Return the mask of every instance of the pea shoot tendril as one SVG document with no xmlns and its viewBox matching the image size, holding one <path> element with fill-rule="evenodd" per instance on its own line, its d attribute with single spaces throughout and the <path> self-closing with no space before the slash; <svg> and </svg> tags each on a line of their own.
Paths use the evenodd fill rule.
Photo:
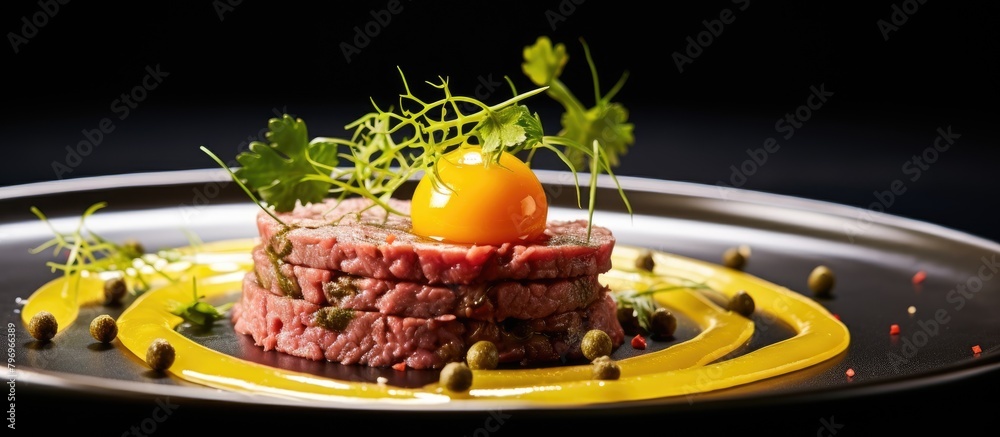
<svg viewBox="0 0 1000 437">
<path fill-rule="evenodd" d="M 45 263 L 53 272 L 62 271 L 67 280 L 64 284 L 63 297 L 76 300 L 79 282 L 68 280 L 77 275 L 84 272 L 94 273 L 117 272 L 130 279 L 135 285 L 130 289 L 137 294 L 149 289 L 154 276 L 174 283 L 178 278 L 168 273 L 164 267 L 182 261 L 180 256 L 175 250 L 163 250 L 156 253 L 146 253 L 142 244 L 134 240 L 128 240 L 120 244 L 109 240 L 96 233 L 87 226 L 86 221 L 99 210 L 107 206 L 107 202 L 100 202 L 92 205 L 82 214 L 75 228 L 70 232 L 62 232 L 56 229 L 45 214 L 37 207 L 31 207 L 32 213 L 50 228 L 54 236 L 49 240 L 33 248 L 29 252 L 35 255 L 51 248 L 53 256 L 58 257 L 65 253 L 65 262 L 49 261 Z M 71 290 L 70 283 L 74 284 Z"/>
</svg>

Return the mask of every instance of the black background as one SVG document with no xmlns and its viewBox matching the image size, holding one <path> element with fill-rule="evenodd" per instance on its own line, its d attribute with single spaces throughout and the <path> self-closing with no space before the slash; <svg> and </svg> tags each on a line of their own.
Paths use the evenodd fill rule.
<svg viewBox="0 0 1000 437">
<path fill-rule="evenodd" d="M 370 99 L 387 107 L 403 89 L 397 67 L 405 73 L 417 95 L 438 96 L 422 82 L 448 77 L 455 93 L 472 94 L 481 83 L 509 76 L 522 91 L 532 87 L 520 71 L 521 49 L 543 34 L 567 45 L 571 57 L 562 78 L 584 103 L 593 103 L 591 79 L 578 39 L 585 38 L 594 56 L 604 92 L 627 70 L 629 79 L 616 99 L 630 109 L 637 141 L 616 174 L 711 184 L 734 183 L 733 175 L 770 136 L 782 146 L 749 174 L 741 188 L 831 201 L 911 217 L 1000 241 L 1000 231 L 994 224 L 998 122 L 998 4 L 994 2 L 897 1 L 841 2 L 644 2 L 562 1 L 526 2 L 403 2 L 385 25 L 370 24 L 391 2 L 254 2 L 70 2 L 54 8 L 44 1 L 5 2 L 2 25 L 6 33 L 2 118 L 4 162 L 0 186 L 109 174 L 216 167 L 198 146 L 206 146 L 227 160 L 258 138 L 275 110 L 304 118 L 313 136 L 340 136 L 344 125 L 371 109 Z M 834 93 L 786 140 L 774 123 L 806 103 L 812 86 Z M 680 72 L 673 59 L 728 8 L 735 18 Z M 122 119 L 114 101 L 140 84 L 148 71 L 160 69 L 163 79 Z M 115 125 L 66 172 L 54 169 L 106 117 Z M 940 127 L 962 135 L 912 180 L 912 160 L 933 148 Z M 558 107 L 542 95 L 528 102 L 552 132 L 558 129 Z M 843 411 L 821 405 L 795 424 L 796 434 L 814 434 L 826 412 Z M 377 31 L 348 61 L 342 50 L 366 26 Z M 926 393 L 928 405 L 947 403 L 955 391 Z M 898 179 L 907 189 L 886 202 L 884 193 Z M 857 416 L 843 435 L 864 435 L 865 426 Z M 499 88 L 486 99 L 492 103 L 508 97 L 507 88 Z M 921 403 L 897 412 L 918 420 Z M 885 37 L 877 22 L 894 23 L 899 26 Z M 894 400 L 874 399 L 865 408 L 877 409 Z"/>
<path fill-rule="evenodd" d="M 742 188 L 834 201 L 928 221 L 997 240 L 1000 236 L 987 213 L 992 202 L 992 175 L 997 157 L 998 31 L 992 19 L 999 9 L 995 2 L 804 2 L 797 4 L 731 1 L 669 3 L 552 1 L 508 4 L 485 2 L 402 2 L 383 27 L 373 18 L 388 7 L 388 1 L 358 2 L 320 8 L 308 2 L 200 2 L 182 5 L 171 2 L 64 4 L 48 19 L 37 1 L 4 4 L 7 35 L 3 129 L 9 159 L 0 180 L 5 185 L 106 174 L 212 167 L 217 166 L 198 146 L 206 146 L 225 159 L 236 157 L 278 111 L 304 118 L 313 136 L 345 136 L 344 125 L 372 109 L 371 100 L 387 108 L 402 90 L 399 67 L 417 94 L 429 98 L 439 95 L 423 82 L 448 77 L 455 93 L 474 94 L 482 82 L 498 83 L 508 75 L 522 91 L 533 87 L 520 70 L 521 49 L 543 34 L 566 45 L 571 57 L 562 78 L 585 104 L 593 103 L 591 79 L 579 39 L 590 44 L 604 92 L 627 70 L 629 77 L 617 100 L 630 109 L 637 142 L 616 173 L 709 184 L 741 182 Z M 834 93 L 788 140 L 774 123 L 807 102 L 811 86 Z M 689 39 L 707 41 L 706 25 L 728 8 L 735 18 L 679 72 L 673 54 L 687 51 Z M 962 136 L 918 175 L 903 168 L 933 145 L 940 127 Z M 123 119 L 117 99 L 140 85 L 150 68 L 166 74 Z M 552 133 L 558 129 L 559 107 L 543 95 L 528 101 Z M 741 167 L 769 136 L 779 140 L 780 148 L 761 166 Z M 92 149 L 78 147 L 105 117 L 115 125 Z M 906 192 L 880 201 L 874 193 L 889 190 L 894 179 L 903 181 Z M 510 95 L 504 86 L 487 93 L 491 104 Z M 378 33 L 356 45 L 356 28 Z M 359 47 L 348 63 L 341 46 L 346 43 Z M 900 23 L 885 36 L 877 22 Z M 32 34 L 24 20 L 45 23 Z M 75 161 L 66 147 L 89 154 Z M 34 35 L 14 46 L 12 35 Z"/>
<path fill-rule="evenodd" d="M 11 159 L 0 176 L 2 185 L 120 173 L 215 167 L 200 145 L 229 160 L 259 136 L 269 118 L 282 111 L 304 118 L 312 135 L 342 136 L 344 125 L 372 109 L 371 100 L 386 108 L 402 90 L 400 68 L 419 96 L 439 96 L 422 82 L 448 77 L 455 93 L 474 94 L 481 83 L 499 83 L 508 75 L 522 91 L 533 87 L 520 70 L 521 49 L 543 34 L 567 45 L 571 57 L 562 78 L 585 104 L 593 103 L 591 79 L 579 39 L 590 44 L 604 92 L 627 70 L 629 77 L 617 100 L 630 109 L 637 142 L 617 174 L 713 184 L 736 182 L 742 188 L 827 200 L 924 220 L 999 240 L 989 215 L 997 148 L 997 27 L 990 21 L 999 8 L 994 2 L 806 2 L 795 4 L 731 1 L 667 3 L 654 7 L 642 2 L 574 2 L 567 0 L 510 4 L 486 2 L 399 2 L 384 26 L 374 20 L 390 2 L 360 2 L 320 8 L 308 2 L 200 2 L 184 5 L 168 2 L 65 4 L 49 17 L 37 1 L 4 4 L 7 35 L 3 129 Z M 787 140 L 774 124 L 807 102 L 811 86 L 834 94 Z M 918 175 L 903 167 L 934 144 L 938 128 L 949 128 L 961 138 Z M 674 54 L 685 54 L 692 40 L 710 41 L 705 27 L 728 9 L 735 18 L 679 71 Z M 125 116 L 115 101 L 138 86 L 151 68 L 165 74 Z M 528 102 L 552 133 L 558 129 L 559 107 L 543 95 Z M 761 166 L 741 167 L 769 136 L 777 138 L 781 147 Z M 108 117 L 115 127 L 89 149 L 78 145 Z M 889 190 L 894 179 L 905 182 L 906 193 L 879 200 L 874 193 Z M 505 87 L 486 93 L 491 104 L 510 95 Z M 375 37 L 356 41 L 357 29 L 367 28 Z M 343 44 L 359 47 L 348 63 Z M 899 25 L 884 34 L 877 22 Z M 75 161 L 70 149 L 89 154 Z M 26 21 L 45 24 L 32 32 Z"/>
</svg>

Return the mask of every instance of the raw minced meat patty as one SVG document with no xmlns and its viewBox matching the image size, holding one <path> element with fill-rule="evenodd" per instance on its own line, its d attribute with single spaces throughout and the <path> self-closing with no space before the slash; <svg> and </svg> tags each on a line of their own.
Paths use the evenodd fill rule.
<svg viewBox="0 0 1000 437">
<path fill-rule="evenodd" d="M 261 238 L 282 261 L 299 266 L 338 271 L 357 276 L 432 284 L 470 284 L 504 280 L 529 280 L 565 278 L 599 274 L 611 269 L 611 255 L 615 240 L 609 229 L 593 225 L 589 241 L 587 237 L 588 222 L 584 220 L 550 221 L 542 241 L 497 245 L 467 245 L 443 243 L 412 234 L 409 218 L 396 214 L 387 214 L 384 209 L 363 198 L 349 198 L 338 203 L 334 200 L 297 207 L 291 212 L 276 214 L 283 224 L 261 211 L 257 217 L 257 226 Z M 391 208 L 404 213 L 409 213 L 410 201 L 394 199 L 387 202 Z"/>
<path fill-rule="evenodd" d="M 335 271 L 288 264 L 269 254 L 266 246 L 260 245 L 253 250 L 254 269 L 259 283 L 273 294 L 301 298 L 313 304 L 367 311 L 375 311 L 390 315 L 429 318 L 447 315 L 489 321 L 501 321 L 508 318 L 531 319 L 582 308 L 596 300 L 606 290 L 595 274 L 572 278 L 525 281 L 504 280 L 486 283 L 451 285 L 433 285 L 402 281 L 368 278 Z"/>
<path fill-rule="evenodd" d="M 616 305 L 609 293 L 603 293 L 586 308 L 560 313 L 537 319 L 494 322 L 461 318 L 451 315 L 429 318 L 403 317 L 368 311 L 358 311 L 318 305 L 304 300 L 274 294 L 262 287 L 252 271 L 244 277 L 242 297 L 235 304 L 231 313 L 235 331 L 252 337 L 258 346 L 308 359 L 382 367 L 403 363 L 413 369 L 437 369 L 452 361 L 461 361 L 469 346 L 480 340 L 493 341 L 498 347 L 501 363 L 516 363 L 527 366 L 582 358 L 580 343 L 587 330 L 598 329 L 608 332 L 615 348 L 624 342 L 624 333 L 617 320 Z"/>
</svg>

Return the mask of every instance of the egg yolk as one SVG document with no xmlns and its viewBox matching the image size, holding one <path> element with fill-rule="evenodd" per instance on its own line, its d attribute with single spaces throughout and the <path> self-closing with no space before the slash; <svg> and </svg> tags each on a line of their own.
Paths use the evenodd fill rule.
<svg viewBox="0 0 1000 437">
<path fill-rule="evenodd" d="M 538 178 L 525 163 L 515 156 L 504 152 L 498 162 L 488 162 L 478 146 L 464 146 L 444 155 L 436 164 L 440 184 L 436 186 L 429 173 L 420 180 L 412 197 L 411 216 L 414 233 L 443 242 L 484 245 L 499 245 L 505 243 L 524 243 L 539 240 L 546 228 L 548 207 L 545 193 Z"/>
</svg>

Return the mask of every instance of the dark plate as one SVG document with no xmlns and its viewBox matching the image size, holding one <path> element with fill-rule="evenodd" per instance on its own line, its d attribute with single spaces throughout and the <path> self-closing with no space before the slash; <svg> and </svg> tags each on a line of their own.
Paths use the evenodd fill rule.
<svg viewBox="0 0 1000 437">
<path fill-rule="evenodd" d="M 540 412 L 528 407 L 502 413 L 488 405 L 460 416 L 466 434 L 480 429 L 471 426 L 533 418 L 585 411 L 598 417 L 602 414 L 618 415 L 723 412 L 766 404 L 780 410 L 809 401 L 847 401 L 880 394 L 897 394 L 993 372 L 1000 366 L 1000 297 L 998 244 L 938 226 L 838 205 L 761 193 L 647 179 L 620 178 L 635 212 L 629 216 L 609 179 L 602 179 L 596 222 L 612 229 L 621 244 L 642 246 L 718 263 L 725 248 L 748 244 L 753 252 L 745 271 L 810 296 L 805 279 L 816 264 L 828 265 L 838 277 L 832 298 L 818 301 L 847 324 L 853 339 L 846 353 L 813 367 L 768 380 L 706 394 Z M 44 420 L 36 413 L 53 399 L 73 399 L 70 408 L 83 409 L 82 399 L 154 409 L 165 405 L 198 406 L 200 411 L 254 411 L 254 407 L 295 415 L 304 410 L 352 410 L 352 415 L 388 411 L 375 402 L 333 407 L 229 393 L 151 374 L 143 362 L 118 344 L 99 348 L 87 332 L 87 322 L 101 311 L 116 316 L 122 308 L 84 308 L 76 322 L 51 343 L 43 346 L 31 340 L 19 318 L 20 300 L 57 275 L 44 266 L 48 253 L 30 255 L 29 250 L 52 237 L 52 232 L 29 211 L 33 205 L 43 210 L 57 228 L 70 229 L 88 206 L 105 200 L 109 205 L 87 221 L 93 231 L 111 240 L 140 239 L 149 249 L 187 245 L 189 231 L 208 241 L 255 237 L 255 207 L 222 171 L 205 170 L 116 176 L 0 188 L 0 206 L 5 214 L 0 226 L 0 257 L 6 270 L 0 280 L 12 347 L 9 361 L 17 368 L 11 387 L 22 422 Z M 437 377 L 433 372 L 389 372 L 318 363 L 262 352 L 223 323 L 209 334 L 188 331 L 186 335 L 211 348 L 257 362 L 349 380 L 370 381 L 381 375 L 400 386 L 420 385 Z M 585 211 L 577 209 L 571 174 L 538 171 L 551 199 L 551 217 L 585 217 Z M 780 340 L 789 333 L 779 328 L 758 330 L 748 348 Z M 806 433 L 811 423 L 839 430 L 824 411 L 806 419 Z M 410 420 L 434 419 L 433 411 L 409 411 L 419 414 Z M 920 285 L 911 280 L 919 270 L 927 274 Z M 889 334 L 893 323 L 900 327 L 899 335 Z M 844 374 L 849 367 L 856 373 L 851 379 Z"/>
</svg>

